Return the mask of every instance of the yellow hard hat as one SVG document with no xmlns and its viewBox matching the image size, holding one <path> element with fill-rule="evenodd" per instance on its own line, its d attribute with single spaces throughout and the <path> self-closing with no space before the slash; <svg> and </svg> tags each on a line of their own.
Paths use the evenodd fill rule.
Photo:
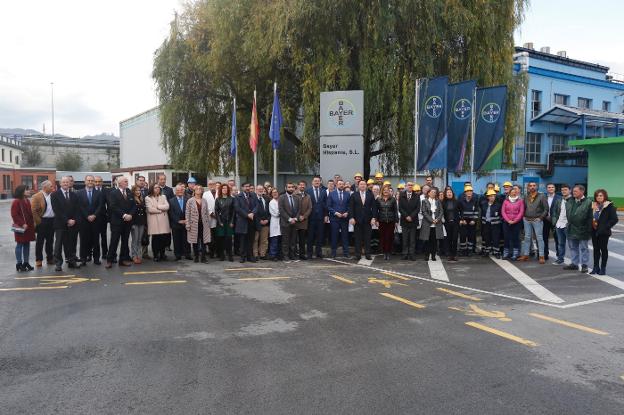
<svg viewBox="0 0 624 415">
<path fill-rule="evenodd" d="M 473 191 L 473 187 L 471 186 L 465 186 L 464 188 L 464 192 L 469 191 Z"/>
<path fill-rule="evenodd" d="M 511 182 L 507 181 L 503 183 L 503 187 L 511 187 L 513 186 Z"/>
<path fill-rule="evenodd" d="M 391 182 L 386 180 L 386 181 L 383 182 L 383 184 L 384 186 L 389 185 L 391 185 Z"/>
<path fill-rule="evenodd" d="M 379 172 L 378 172 L 375 174 L 375 178 L 382 178 L 384 177 L 383 173 Z"/>
<path fill-rule="evenodd" d="M 501 191 L 500 190 L 500 188 L 498 184 L 497 183 L 494 187 L 494 190 L 497 192 Z"/>
<path fill-rule="evenodd" d="M 420 191 L 421 189 L 420 185 L 418 184 L 414 184 L 413 187 L 413 191 Z"/>
<path fill-rule="evenodd" d="M 397 189 L 404 189 L 405 187 L 405 183 L 399 183 L 397 187 L 399 188 Z"/>
<path fill-rule="evenodd" d="M 357 177 L 361 177 L 362 179 L 363 175 L 364 174 L 357 172 L 359 173 L 355 173 L 354 178 Z"/>
<path fill-rule="evenodd" d="M 495 190 L 491 189 L 486 192 L 486 196 L 496 196 L 497 192 Z"/>
<path fill-rule="evenodd" d="M 373 184 L 376 182 L 372 179 L 368 179 L 367 184 Z"/>
</svg>

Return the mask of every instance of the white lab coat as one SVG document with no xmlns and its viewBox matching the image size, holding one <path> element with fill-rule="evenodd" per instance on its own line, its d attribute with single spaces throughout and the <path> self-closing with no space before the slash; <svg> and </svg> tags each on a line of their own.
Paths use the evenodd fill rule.
<svg viewBox="0 0 624 415">
<path fill-rule="evenodd" d="M 269 202 L 269 212 L 271 217 L 270 220 L 269 233 L 269 237 L 281 236 L 280 219 L 279 209 L 278 204 L 278 200 L 274 199 Z"/>
<path fill-rule="evenodd" d="M 204 192 L 202 198 L 207 201 L 208 209 L 209 213 L 214 213 L 215 211 L 215 199 L 211 192 L 209 190 Z M 217 224 L 217 222 L 216 217 L 215 217 L 210 216 L 209 222 L 210 228 L 216 228 Z"/>
</svg>

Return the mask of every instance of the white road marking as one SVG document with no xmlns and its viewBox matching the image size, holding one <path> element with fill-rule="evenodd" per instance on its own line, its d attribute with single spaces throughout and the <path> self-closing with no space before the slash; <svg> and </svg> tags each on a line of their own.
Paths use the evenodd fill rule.
<svg viewBox="0 0 624 415">
<path fill-rule="evenodd" d="M 614 251 L 609 250 L 609 257 L 614 258 L 619 260 L 624 261 L 624 255 L 622 255 L 612 252 Z M 589 249 L 593 251 L 593 247 L 591 244 L 587 247 L 589 247 Z"/>
<path fill-rule="evenodd" d="M 605 275 L 590 274 L 586 274 L 589 276 L 599 280 L 616 287 L 621 289 L 624 290 L 624 281 Z M 564 263 L 569 264 L 571 263 L 570 259 L 567 257 L 564 258 Z M 552 251 L 549 251 L 551 256 L 555 257 L 556 253 Z"/>
<path fill-rule="evenodd" d="M 432 279 L 439 280 L 448 282 L 450 281 L 448 277 L 447 273 L 441 260 L 433 261 L 429 260 L 428 263 L 430 274 Z"/>
<path fill-rule="evenodd" d="M 494 262 L 528 290 L 541 300 L 556 303 L 562 303 L 565 301 L 541 285 L 509 261 L 497 259 L 493 257 L 490 257 Z"/>
<path fill-rule="evenodd" d="M 561 306 L 554 306 L 562 309 L 566 309 L 574 307 L 582 306 L 595 303 L 608 301 L 617 299 L 624 298 L 624 294 L 620 294 L 618 295 L 617 295 L 605 297 L 573 303 Z"/>
<path fill-rule="evenodd" d="M 374 258 L 373 256 L 371 260 L 368 260 L 364 257 L 363 257 L 359 260 L 358 265 L 369 266 L 371 266 L 374 260 Z"/>
<path fill-rule="evenodd" d="M 617 239 L 613 237 L 610 237 L 609 240 L 613 242 L 620 243 L 624 244 L 624 241 Z"/>
</svg>

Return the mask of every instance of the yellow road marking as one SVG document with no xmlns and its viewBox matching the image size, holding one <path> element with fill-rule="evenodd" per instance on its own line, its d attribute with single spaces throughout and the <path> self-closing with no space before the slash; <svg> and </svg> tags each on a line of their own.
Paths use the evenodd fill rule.
<svg viewBox="0 0 624 415">
<path fill-rule="evenodd" d="M 447 307 L 450 309 L 456 311 L 462 312 L 469 316 L 476 316 L 488 318 L 495 318 L 501 321 L 506 322 L 512 321 L 512 319 L 507 317 L 505 313 L 501 311 L 490 311 L 484 310 L 480 308 L 474 304 L 470 304 L 468 309 L 464 309 L 457 307 Z"/>
<path fill-rule="evenodd" d="M 461 298 L 468 299 L 474 301 L 481 301 L 481 299 L 477 297 L 472 296 L 465 294 L 445 288 L 440 287 L 436 289 L 443 292 L 444 292 L 448 294 L 456 296 Z"/>
<path fill-rule="evenodd" d="M 40 285 L 64 284 L 72 284 L 86 282 L 93 282 L 100 281 L 100 279 L 98 278 L 87 278 L 77 277 L 75 278 L 61 279 L 57 279 L 41 280 Z"/>
<path fill-rule="evenodd" d="M 380 295 L 384 296 L 391 299 L 398 301 L 416 308 L 420 309 L 425 308 L 425 306 L 421 304 L 416 303 L 401 297 L 388 293 L 380 293 Z"/>
<path fill-rule="evenodd" d="M 507 339 L 530 347 L 534 347 L 538 345 L 538 344 L 534 342 L 514 335 L 500 330 L 496 329 L 474 322 L 467 322 L 464 324 L 487 332 Z"/>
<path fill-rule="evenodd" d="M 382 274 L 403 280 L 409 280 L 411 279 L 406 277 L 390 272 L 382 272 Z"/>
<path fill-rule="evenodd" d="M 41 287 L 28 287 L 6 288 L 1 288 L 0 291 L 29 291 L 44 290 L 61 289 L 68 288 L 68 286 L 45 286 Z"/>
<path fill-rule="evenodd" d="M 331 275 L 331 277 L 340 281 L 350 284 L 354 284 L 355 282 L 351 280 L 341 276 L 337 275 Z"/>
<path fill-rule="evenodd" d="M 53 279 L 66 278 L 70 278 L 77 277 L 74 275 L 57 275 L 53 276 L 41 276 L 21 277 L 16 277 L 13 279 L 20 280 L 39 279 Z"/>
<path fill-rule="evenodd" d="M 575 323 L 557 319 L 537 313 L 529 313 L 530 316 L 547 321 L 565 326 L 587 332 L 600 335 L 608 335 L 609 333 L 599 330 L 595 329 Z"/>
<path fill-rule="evenodd" d="M 380 284 L 384 286 L 386 288 L 391 288 L 393 285 L 408 286 L 405 284 L 389 280 L 379 279 L 373 277 L 369 277 L 368 282 L 372 284 Z"/>
<path fill-rule="evenodd" d="M 273 280 L 280 280 L 289 279 L 292 277 L 280 276 L 276 276 L 274 277 L 256 277 L 242 278 L 238 278 L 239 281 L 254 281 Z"/>
<path fill-rule="evenodd" d="M 134 271 L 124 272 L 123 275 L 139 275 L 154 274 L 173 273 L 177 273 L 177 270 L 160 270 L 158 271 Z"/>
<path fill-rule="evenodd" d="M 226 271 L 244 271 L 263 270 L 272 270 L 272 268 L 268 267 L 241 267 L 239 268 L 227 268 L 223 270 Z"/>
<path fill-rule="evenodd" d="M 126 285 L 148 285 L 167 284 L 180 284 L 188 282 L 185 280 L 169 280 L 167 281 L 146 281 L 128 282 L 123 284 Z"/>
</svg>

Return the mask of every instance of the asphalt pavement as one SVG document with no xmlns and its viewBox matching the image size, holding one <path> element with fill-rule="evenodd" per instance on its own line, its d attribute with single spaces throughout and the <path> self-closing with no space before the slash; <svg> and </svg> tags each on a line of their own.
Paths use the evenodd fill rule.
<svg viewBox="0 0 624 415">
<path fill-rule="evenodd" d="M 616 227 L 607 277 L 599 278 L 550 264 L 516 263 L 476 257 L 462 258 L 458 263 L 390 260 L 377 257 L 371 262 L 340 258 L 282 263 L 263 261 L 254 264 L 211 260 L 209 264 L 195 264 L 190 261 L 157 263 L 108 270 L 91 264 L 74 272 L 57 273 L 47 266 L 32 272 L 15 274 L 8 205 L 1 204 L 0 215 L 0 414 L 601 414 L 622 414 L 624 397 L 624 225 Z"/>
</svg>

